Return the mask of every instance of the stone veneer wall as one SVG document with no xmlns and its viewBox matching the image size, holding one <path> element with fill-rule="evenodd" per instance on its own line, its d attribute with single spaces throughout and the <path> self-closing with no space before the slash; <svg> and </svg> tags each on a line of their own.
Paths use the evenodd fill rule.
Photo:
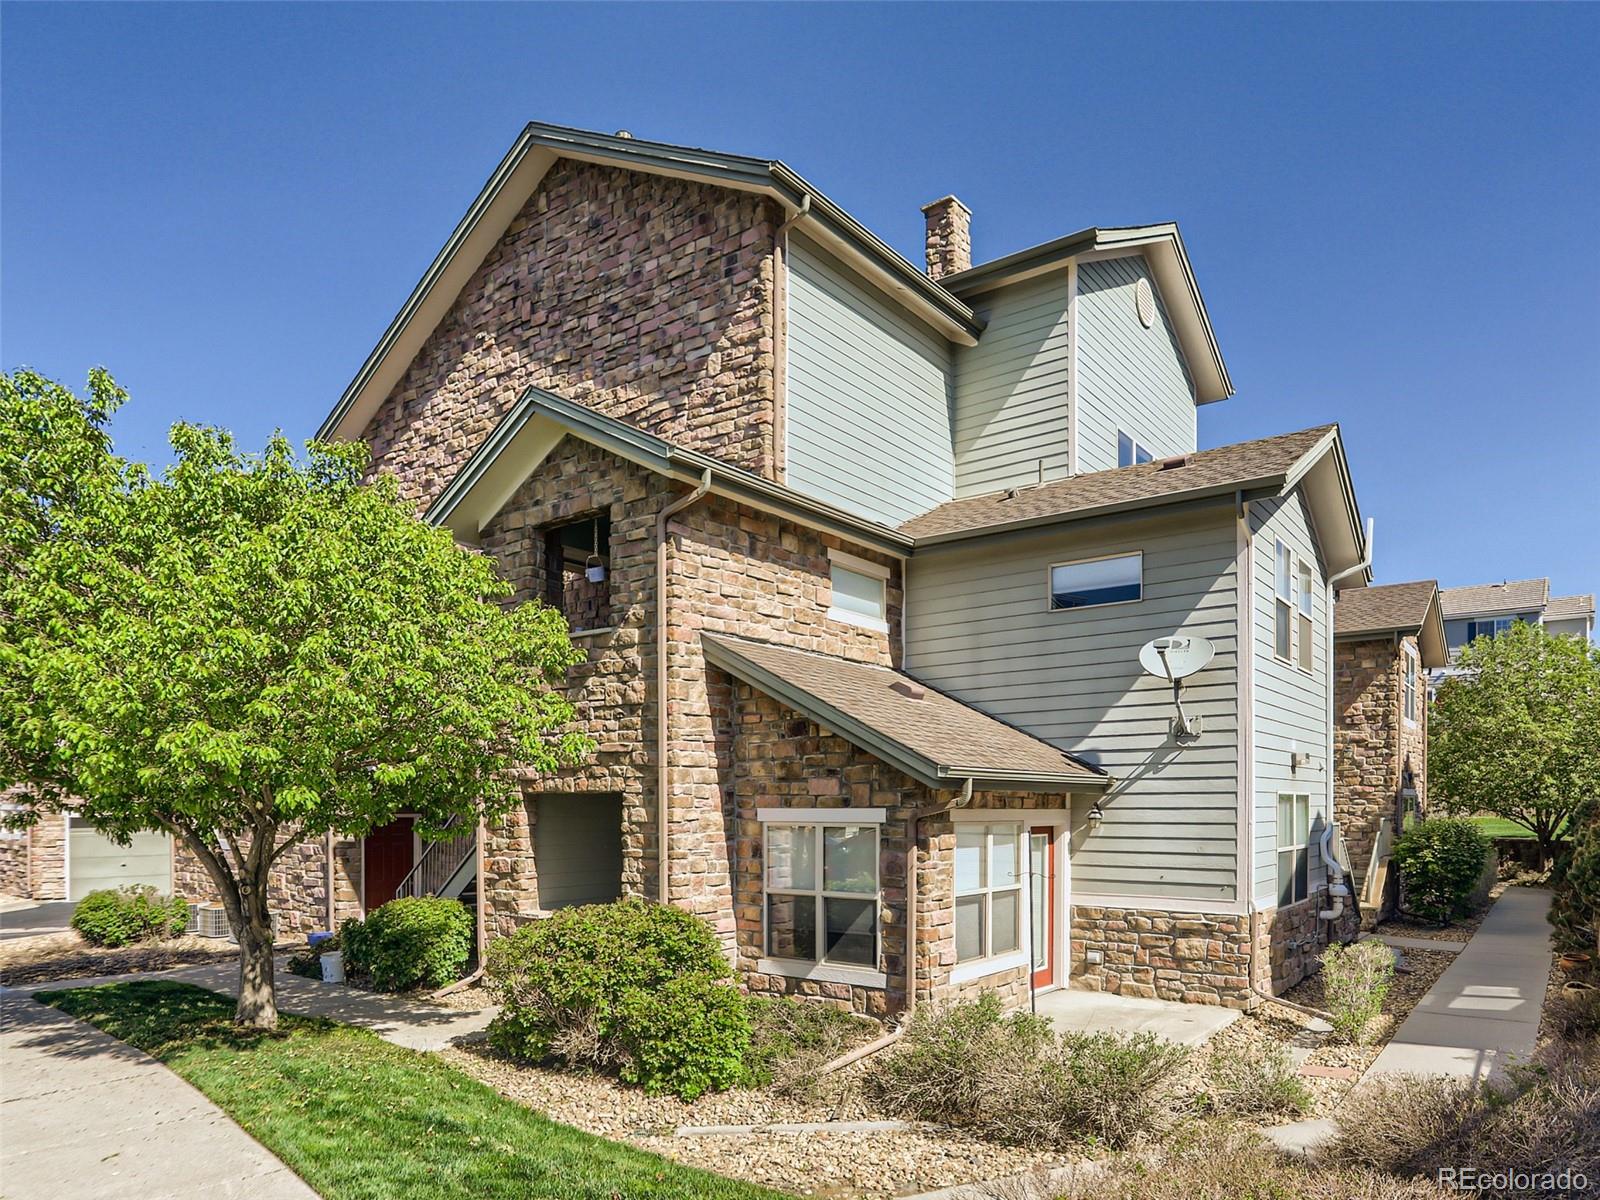
<svg viewBox="0 0 1600 1200">
<path fill-rule="evenodd" d="M 0 896 L 31 898 L 31 883 L 29 869 L 28 836 L 24 831 L 19 837 L 0 833 Z"/>
<path fill-rule="evenodd" d="M 1381 818 L 1388 815 L 1398 836 L 1404 808 L 1399 797 L 1405 767 L 1409 765 L 1420 805 L 1425 807 L 1427 792 L 1427 705 L 1425 672 L 1418 662 L 1418 721 L 1409 724 L 1403 718 L 1403 675 L 1405 655 L 1391 638 L 1335 642 L 1335 814 L 1349 846 L 1357 893 L 1364 882 Z M 1417 651 L 1417 638 L 1408 636 L 1402 643 Z"/>
<path fill-rule="evenodd" d="M 7 831 L 0 838 L 0 894 L 19 898 L 41 900 L 57 900 L 66 898 L 66 844 L 67 816 L 61 813 L 46 813 L 33 825 L 21 831 Z M 23 808 L 24 786 L 18 785 L 0 793 L 0 811 Z"/>
<path fill-rule="evenodd" d="M 911 820 L 916 812 L 953 799 L 952 793 L 938 793 L 746 684 L 729 681 L 735 711 L 731 784 L 733 818 L 735 951 L 738 970 L 752 993 L 807 995 L 880 1018 L 905 1006 L 906 961 L 907 867 Z M 884 807 L 880 837 L 879 882 L 881 895 L 879 968 L 888 976 L 886 989 L 762 973 L 763 840 L 758 811 L 765 808 L 835 808 L 845 820 L 851 808 Z M 1011 1007 L 1026 1003 L 1029 971 L 1026 966 L 961 984 L 948 982 L 956 961 L 954 915 L 956 823 L 948 815 L 923 818 L 918 827 L 916 982 L 918 1002 L 945 1002 L 993 990 Z M 1065 809 L 1065 796 L 975 792 L 971 809 L 997 812 Z"/>
<path fill-rule="evenodd" d="M 847 543 L 769 515 L 708 496 L 670 522 L 668 664 L 672 710 L 671 899 L 711 921 L 731 947 L 735 936 L 726 780 L 731 766 L 731 695 L 726 681 L 710 677 L 699 642 L 700 632 L 734 634 L 871 662 L 888 663 L 901 602 L 897 575 L 888 584 L 891 636 L 831 620 L 828 548 Z M 589 443 L 569 438 L 556 448 L 483 532 L 482 544 L 523 601 L 545 595 L 547 565 L 542 532 L 546 526 L 602 512 L 610 518 L 609 600 L 614 628 L 577 639 L 589 657 L 570 672 L 566 689 L 582 727 L 597 741 L 593 759 L 580 767 L 524 782 L 529 797 L 550 792 L 614 793 L 623 796 L 623 894 L 656 897 L 655 520 L 663 505 L 686 490 Z M 486 848 L 485 882 L 491 929 L 503 934 L 540 911 L 533 839 L 534 804 L 530 802 L 495 825 Z M 850 552 L 892 566 L 891 560 L 860 546 Z"/>
<path fill-rule="evenodd" d="M 744 192 L 563 159 L 555 163 L 381 406 L 365 433 L 377 468 L 397 475 L 405 496 L 428 501 L 445 485 L 527 386 L 535 385 L 767 477 L 775 473 L 774 245 L 779 216 L 773 202 Z"/>
<path fill-rule="evenodd" d="M 280 933 L 286 937 L 327 929 L 325 842 L 319 839 L 294 845 L 272 868 L 270 877 L 271 909 L 278 917 Z M 354 839 L 335 842 L 335 925 L 361 915 L 360 890 L 360 843 Z M 183 844 L 174 844 L 173 892 L 193 902 L 219 902 L 218 893 L 200 862 Z"/>
</svg>

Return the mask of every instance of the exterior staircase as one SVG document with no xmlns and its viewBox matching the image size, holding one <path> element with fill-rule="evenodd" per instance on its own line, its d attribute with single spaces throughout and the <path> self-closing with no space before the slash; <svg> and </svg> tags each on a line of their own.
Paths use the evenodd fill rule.
<svg viewBox="0 0 1600 1200">
<path fill-rule="evenodd" d="M 470 905 L 475 900 L 477 883 L 476 876 L 475 829 L 467 826 L 458 836 L 441 838 L 427 843 L 413 868 L 396 889 L 395 898 L 435 896 L 459 899 Z"/>
</svg>

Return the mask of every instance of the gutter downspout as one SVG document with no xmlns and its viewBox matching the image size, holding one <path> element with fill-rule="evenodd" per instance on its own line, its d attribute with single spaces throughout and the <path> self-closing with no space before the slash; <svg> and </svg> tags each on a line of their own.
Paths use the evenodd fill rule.
<svg viewBox="0 0 1600 1200">
<path fill-rule="evenodd" d="M 335 870 L 334 866 L 335 844 L 333 832 L 329 830 L 325 835 L 325 884 L 326 906 L 326 928 L 331 932 L 336 932 L 336 909 L 334 887 Z"/>
<path fill-rule="evenodd" d="M 658 903 L 668 903 L 669 825 L 668 783 L 669 705 L 667 682 L 667 643 L 669 606 L 667 584 L 667 522 L 674 515 L 702 499 L 711 489 L 712 471 L 707 467 L 696 489 L 663 507 L 656 518 L 656 639 L 657 751 Z"/>
<path fill-rule="evenodd" d="M 949 803 L 913 811 L 908 820 L 910 840 L 906 857 L 907 882 L 906 961 L 906 1001 L 899 1026 L 880 1037 L 829 1062 L 818 1070 L 819 1076 L 834 1072 L 872 1055 L 899 1041 L 905 1034 L 916 1003 L 916 968 L 917 894 L 916 885 L 918 828 L 922 819 L 970 805 L 974 783 L 972 777 L 966 777 L 958 798 Z"/>
<path fill-rule="evenodd" d="M 1374 518 L 1368 517 L 1366 523 L 1366 553 L 1360 562 L 1335 575 L 1327 581 L 1327 586 L 1334 587 L 1345 577 L 1367 569 L 1371 566 L 1373 558 L 1373 549 L 1375 522 Z"/>
</svg>

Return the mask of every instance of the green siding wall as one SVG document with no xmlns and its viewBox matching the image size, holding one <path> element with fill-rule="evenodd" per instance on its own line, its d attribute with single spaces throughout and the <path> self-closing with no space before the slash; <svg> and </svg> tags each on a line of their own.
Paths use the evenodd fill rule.
<svg viewBox="0 0 1600 1200">
<path fill-rule="evenodd" d="M 980 311 L 989 323 L 977 346 L 956 349 L 955 488 L 957 496 L 978 494 L 1039 482 L 1041 459 L 1045 481 L 1069 475 L 1069 410 L 1068 383 L 1070 368 L 1068 272 L 1064 269 L 995 292 Z"/>
<path fill-rule="evenodd" d="M 1117 467 L 1117 430 L 1131 432 L 1158 457 L 1191 452 L 1197 448 L 1196 413 L 1192 388 L 1179 345 L 1147 263 L 1140 254 L 1081 263 L 1078 276 L 1078 472 L 1087 473 Z M 1139 278 L 1148 279 L 1157 299 L 1157 319 L 1147 330 L 1136 316 L 1135 291 Z"/>
<path fill-rule="evenodd" d="M 953 373 L 950 348 L 886 298 L 859 281 L 815 244 L 792 234 L 788 250 L 786 468 L 789 487 L 893 526 L 952 497 L 951 394 Z"/>
<path fill-rule="evenodd" d="M 1089 834 L 1078 803 L 1070 864 L 1074 903 L 1084 896 L 1158 896 L 1180 901 L 1234 901 L 1238 871 L 1237 535 L 1231 507 L 1180 520 L 1145 521 L 1076 532 L 1055 531 L 916 555 L 909 570 L 906 662 L 911 672 L 952 694 L 1067 750 L 1086 753 L 1120 779 L 1106 801 L 1101 829 Z M 1144 599 L 1135 603 L 1055 612 L 1048 609 L 1047 572 L 1051 563 L 1135 550 L 1143 551 Z M 1205 722 L 1199 742 L 1180 747 L 1171 736 L 1171 688 L 1144 674 L 1136 656 L 1144 641 L 1181 632 L 1207 636 L 1216 644 L 1216 659 L 1185 690 L 1185 709 Z"/>
<path fill-rule="evenodd" d="M 1254 877 L 1256 901 L 1267 907 L 1277 905 L 1277 798 L 1280 792 L 1309 793 L 1311 823 L 1328 820 L 1332 782 L 1332 733 L 1329 715 L 1331 658 L 1328 599 L 1324 570 L 1302 494 L 1297 490 L 1281 500 L 1257 502 L 1251 506 L 1252 554 L 1254 582 L 1253 705 L 1254 709 L 1255 835 Z M 1274 657 L 1274 546 L 1281 537 L 1297 559 L 1311 563 L 1315 658 L 1311 674 Z M 1321 887 L 1326 871 L 1316 850 L 1310 856 L 1310 889 Z M 1315 760 L 1310 766 L 1290 771 L 1290 741 Z"/>
</svg>

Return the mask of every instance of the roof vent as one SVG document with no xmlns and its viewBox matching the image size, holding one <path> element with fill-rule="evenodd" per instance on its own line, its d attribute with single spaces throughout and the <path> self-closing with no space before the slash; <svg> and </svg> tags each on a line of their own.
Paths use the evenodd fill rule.
<svg viewBox="0 0 1600 1200">
<path fill-rule="evenodd" d="M 628 129 L 618 129 L 614 136 L 624 139 L 632 140 L 634 136 Z"/>
<path fill-rule="evenodd" d="M 1190 458 L 1186 455 L 1176 455 L 1159 460 L 1158 466 L 1160 470 L 1168 470 L 1180 468 L 1188 465 Z"/>
<path fill-rule="evenodd" d="M 912 700 L 919 700 L 925 697 L 925 690 L 911 681 L 905 680 L 896 680 L 890 684 L 890 689 Z"/>
</svg>

